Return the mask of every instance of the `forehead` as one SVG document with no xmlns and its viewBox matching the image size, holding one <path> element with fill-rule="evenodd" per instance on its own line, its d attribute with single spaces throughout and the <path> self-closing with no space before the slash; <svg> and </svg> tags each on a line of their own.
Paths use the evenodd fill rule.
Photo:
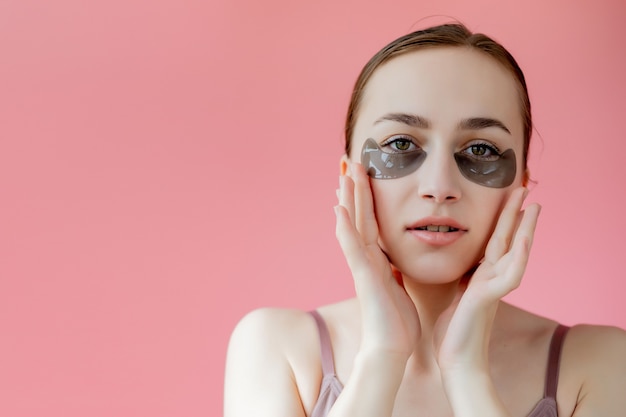
<svg viewBox="0 0 626 417">
<path fill-rule="evenodd" d="M 354 144 L 353 151 L 359 152 L 363 143 L 377 120 L 384 115 L 390 113 L 403 113 L 416 114 L 431 121 L 433 129 L 447 129 L 457 125 L 459 120 L 474 117 L 488 117 L 497 119 L 505 123 L 515 137 L 523 138 L 523 123 L 517 82 L 508 69 L 484 52 L 464 47 L 444 47 L 426 49 L 410 52 L 393 58 L 376 69 L 365 88 L 360 106 L 353 137 Z"/>
</svg>

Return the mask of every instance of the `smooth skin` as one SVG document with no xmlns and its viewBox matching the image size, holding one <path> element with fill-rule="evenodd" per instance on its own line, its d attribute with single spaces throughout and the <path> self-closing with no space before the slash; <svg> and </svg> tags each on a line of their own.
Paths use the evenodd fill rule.
<svg viewBox="0 0 626 417">
<path fill-rule="evenodd" d="M 463 177 L 454 163 L 453 152 L 471 151 L 473 145 L 487 142 L 502 150 L 512 148 L 520 159 L 522 154 L 522 125 L 515 82 L 506 70 L 487 56 L 473 50 L 447 47 L 413 52 L 394 58 L 377 69 L 366 89 L 355 128 L 353 154 L 343 157 L 337 208 L 337 237 L 353 276 L 357 298 L 319 308 L 330 330 L 337 377 L 345 386 L 329 417 L 480 416 L 527 416 L 542 396 L 549 343 L 557 323 L 502 302 L 501 298 L 519 286 L 527 263 L 540 210 L 537 204 L 526 205 L 525 173 L 520 169 L 512 186 L 498 190 L 474 184 Z M 245 316 L 233 332 L 227 358 L 225 394 L 225 417 L 309 417 L 320 391 L 321 373 L 318 330 L 309 314 L 296 310 L 260 309 Z M 560 416 L 626 416 L 626 332 L 617 328 L 580 325 L 571 329 L 564 344 L 557 397 Z M 429 156 L 417 172 L 394 180 L 370 180 L 359 163 L 358 151 L 368 136 L 380 143 L 399 137 L 425 149 Z M 425 218 L 450 219 L 463 226 L 459 239 L 447 245 L 434 245 L 425 241 L 410 227 Z M 462 122 L 476 116 L 498 120 L 505 126 L 472 127 Z M 420 123 L 407 122 L 407 118 L 387 117 L 394 114 L 419 116 Z"/>
</svg>

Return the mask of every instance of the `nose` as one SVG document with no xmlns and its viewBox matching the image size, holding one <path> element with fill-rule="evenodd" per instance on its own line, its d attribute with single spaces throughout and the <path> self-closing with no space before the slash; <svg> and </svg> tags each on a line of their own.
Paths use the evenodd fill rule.
<svg viewBox="0 0 626 417">
<path fill-rule="evenodd" d="M 418 170 L 418 191 L 421 198 L 438 203 L 451 203 L 459 200 L 461 196 L 460 179 L 460 174 L 452 153 L 442 152 L 429 152 L 423 164 Z"/>
</svg>

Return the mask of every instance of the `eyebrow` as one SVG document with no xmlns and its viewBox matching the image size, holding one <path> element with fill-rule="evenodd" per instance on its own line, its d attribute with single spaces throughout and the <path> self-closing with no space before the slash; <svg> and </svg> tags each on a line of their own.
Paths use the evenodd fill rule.
<svg viewBox="0 0 626 417">
<path fill-rule="evenodd" d="M 374 124 L 377 124 L 384 121 L 392 121 L 402 123 L 414 127 L 426 129 L 430 128 L 431 124 L 429 120 L 425 118 L 418 115 L 403 113 L 389 113 L 376 120 Z"/>
<path fill-rule="evenodd" d="M 458 124 L 458 128 L 462 130 L 478 130 L 493 127 L 503 130 L 509 134 L 511 134 L 510 130 L 500 121 L 496 119 L 491 118 L 479 117 L 464 119 Z"/>
<path fill-rule="evenodd" d="M 389 113 L 376 120 L 374 124 L 380 123 L 384 121 L 390 121 L 402 123 L 412 127 L 427 129 L 431 128 L 431 122 L 427 119 L 419 115 L 404 113 Z M 510 130 L 500 121 L 496 119 L 485 117 L 474 117 L 460 121 L 457 127 L 462 130 L 478 130 L 493 127 L 498 128 L 510 134 L 511 134 Z"/>
</svg>

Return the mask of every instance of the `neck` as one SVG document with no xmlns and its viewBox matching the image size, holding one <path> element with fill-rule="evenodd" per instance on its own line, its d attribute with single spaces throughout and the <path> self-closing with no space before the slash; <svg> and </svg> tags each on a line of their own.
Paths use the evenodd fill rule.
<svg viewBox="0 0 626 417">
<path fill-rule="evenodd" d="M 409 278 L 404 280 L 404 285 L 408 295 L 412 300 L 416 308 L 419 318 L 421 329 L 421 336 L 419 341 L 412 356 L 413 365 L 422 369 L 427 369 L 436 364 L 435 339 L 444 336 L 436 333 L 438 330 L 436 326 L 439 319 L 453 313 L 449 309 L 459 293 L 459 286 L 462 280 L 460 279 L 444 284 L 425 284 Z"/>
</svg>

